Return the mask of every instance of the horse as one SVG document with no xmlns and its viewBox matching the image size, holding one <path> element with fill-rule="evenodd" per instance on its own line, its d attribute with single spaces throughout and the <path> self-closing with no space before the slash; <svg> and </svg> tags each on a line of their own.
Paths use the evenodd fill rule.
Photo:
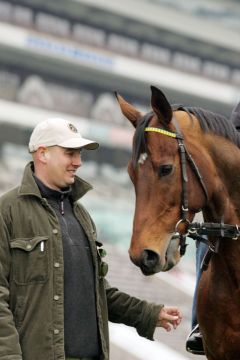
<svg viewBox="0 0 240 360">
<path fill-rule="evenodd" d="M 185 249 L 184 239 L 188 236 L 202 239 L 202 235 L 208 235 L 209 249 L 205 265 L 206 270 L 202 274 L 198 290 L 197 317 L 203 337 L 204 349 L 208 360 L 240 360 L 240 233 L 239 229 L 240 217 L 240 136 L 229 120 L 222 116 L 198 107 L 171 106 L 163 92 L 151 85 L 151 111 L 144 115 L 120 95 L 115 93 L 123 114 L 135 128 L 132 149 L 132 156 L 128 165 L 128 172 L 135 189 L 135 207 L 131 242 L 129 250 L 130 260 L 139 267 L 144 275 L 150 275 L 162 271 L 167 271 L 178 264 Z M 202 210 L 204 223 L 193 223 L 195 214 Z"/>
</svg>

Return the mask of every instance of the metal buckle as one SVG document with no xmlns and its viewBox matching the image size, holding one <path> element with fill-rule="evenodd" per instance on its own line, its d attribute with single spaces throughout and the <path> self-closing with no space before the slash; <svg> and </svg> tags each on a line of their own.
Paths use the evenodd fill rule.
<svg viewBox="0 0 240 360">
<path fill-rule="evenodd" d="M 180 233 L 178 229 L 178 228 L 181 223 L 187 223 L 185 224 L 190 225 L 190 221 L 187 219 L 181 219 L 176 223 L 175 228 L 175 233 Z M 186 231 L 184 235 L 187 235 L 188 234 L 188 230 L 187 233 Z"/>
<path fill-rule="evenodd" d="M 232 236 L 232 240 L 238 240 L 238 239 L 240 235 L 240 233 L 238 225 L 236 223 L 236 234 L 233 238 Z"/>
</svg>

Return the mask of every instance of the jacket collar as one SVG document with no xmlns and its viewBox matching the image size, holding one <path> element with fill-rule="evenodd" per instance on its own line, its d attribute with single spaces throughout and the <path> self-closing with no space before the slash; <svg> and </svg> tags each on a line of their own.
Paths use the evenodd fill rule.
<svg viewBox="0 0 240 360">
<path fill-rule="evenodd" d="M 62 190 L 58 190 L 52 189 L 48 187 L 39 179 L 33 174 L 34 179 L 37 184 L 39 189 L 42 196 L 43 197 L 48 199 L 48 198 L 62 201 L 66 198 L 71 197 L 72 188 L 70 187 L 68 187 Z"/>
<path fill-rule="evenodd" d="M 40 198 L 42 197 L 39 189 L 35 181 L 33 174 L 34 169 L 34 165 L 32 161 L 26 165 L 23 176 L 22 182 L 19 189 L 19 195 L 22 196 L 36 196 Z M 77 176 L 76 176 L 74 184 L 71 187 L 71 196 L 74 202 L 78 200 L 90 190 L 92 189 L 92 186 L 88 183 L 82 179 Z"/>
</svg>

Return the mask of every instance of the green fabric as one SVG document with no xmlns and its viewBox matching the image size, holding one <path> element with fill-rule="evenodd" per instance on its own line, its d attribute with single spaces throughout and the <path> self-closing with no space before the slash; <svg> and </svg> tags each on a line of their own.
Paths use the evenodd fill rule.
<svg viewBox="0 0 240 360">
<path fill-rule="evenodd" d="M 63 279 L 63 254 L 61 234 L 57 216 L 44 198 L 42 198 L 32 175 L 31 164 L 27 164 L 21 186 L 14 189 L 3 195 L 0 199 L 0 211 L 2 215 L 0 219 L 0 315 L 1 319 L 0 334 L 0 360 L 32 360 L 65 359 L 64 348 Z M 140 335 L 152 339 L 158 315 L 161 305 L 148 304 L 144 301 L 132 297 L 109 286 L 103 276 L 98 273 L 102 268 L 102 260 L 97 248 L 102 246 L 97 242 L 95 226 L 88 213 L 78 201 L 91 187 L 81 179 L 77 178 L 73 187 L 74 212 L 84 229 L 90 244 L 95 271 L 96 293 L 96 305 L 100 337 L 103 354 L 100 360 L 109 360 L 109 354 L 108 317 L 111 321 L 135 327 Z"/>
<path fill-rule="evenodd" d="M 77 358 L 67 357 L 66 360 L 98 360 L 95 358 L 86 357 L 82 358 Z"/>
<path fill-rule="evenodd" d="M 96 357 L 95 359 L 93 358 L 86 357 L 82 358 L 77 358 L 67 357 L 66 360 L 96 360 Z"/>
</svg>

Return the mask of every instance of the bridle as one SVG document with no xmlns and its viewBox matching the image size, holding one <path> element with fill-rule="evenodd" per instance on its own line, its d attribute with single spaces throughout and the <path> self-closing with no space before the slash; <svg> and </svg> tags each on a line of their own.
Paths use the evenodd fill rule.
<svg viewBox="0 0 240 360">
<path fill-rule="evenodd" d="M 173 117 L 173 122 L 176 128 L 176 132 L 170 131 L 156 127 L 145 127 L 144 132 L 154 132 L 168 136 L 177 140 L 180 159 L 182 186 L 182 192 L 181 197 L 182 201 L 181 208 L 181 217 L 175 226 L 175 232 L 172 238 L 180 238 L 180 255 L 182 256 L 185 254 L 187 245 L 186 242 L 186 236 L 190 237 L 194 240 L 197 240 L 206 243 L 208 246 L 208 250 L 203 261 L 202 266 L 203 270 L 207 269 L 210 260 L 213 253 L 217 253 L 219 246 L 219 240 L 218 238 L 214 244 L 208 240 L 208 236 L 224 238 L 229 238 L 233 240 L 238 240 L 240 237 L 240 227 L 237 225 L 224 224 L 224 222 L 216 223 L 204 223 L 192 222 L 188 219 L 189 209 L 187 183 L 188 183 L 187 168 L 187 163 L 188 163 L 196 176 L 200 184 L 205 196 L 207 205 L 209 200 L 208 191 L 200 172 L 196 164 L 191 155 L 186 148 L 183 136 L 175 119 Z M 180 224 L 186 224 L 186 233 L 180 233 L 179 228 Z M 197 210 L 201 212 L 201 209 Z"/>
<path fill-rule="evenodd" d="M 154 127 L 146 127 L 144 132 L 154 132 L 162 134 L 168 136 L 177 140 L 180 159 L 181 174 L 182 184 L 182 191 L 181 198 L 182 202 L 181 207 L 181 216 L 180 220 L 176 223 L 175 228 L 175 232 L 173 238 L 180 237 L 180 254 L 181 256 L 185 254 L 187 245 L 186 242 L 186 238 L 189 232 L 183 233 L 178 231 L 180 224 L 186 224 L 188 229 L 190 224 L 190 220 L 188 218 L 189 209 L 188 194 L 187 185 L 188 181 L 187 168 L 187 162 L 188 162 L 196 176 L 203 190 L 207 203 L 208 201 L 208 193 L 207 189 L 200 172 L 197 166 L 192 157 L 187 150 L 184 143 L 184 140 L 179 127 L 177 123 L 174 118 L 174 124 L 177 131 L 175 132 L 168 131 L 160 128 Z M 201 209 L 198 210 L 201 211 Z"/>
</svg>

